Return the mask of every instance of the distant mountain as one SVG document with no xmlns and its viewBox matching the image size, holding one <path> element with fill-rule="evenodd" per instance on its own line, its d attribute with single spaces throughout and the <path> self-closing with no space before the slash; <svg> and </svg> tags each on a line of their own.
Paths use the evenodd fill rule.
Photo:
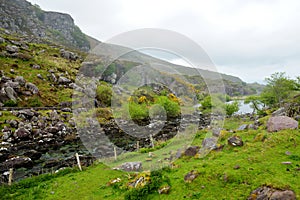
<svg viewBox="0 0 300 200">
<path fill-rule="evenodd" d="M 38 39 L 40 43 L 53 43 L 61 45 L 62 47 L 75 48 L 85 52 L 92 50 L 98 52 L 101 56 L 114 58 L 115 56 L 130 52 L 117 59 L 123 63 L 128 63 L 125 65 L 135 66 L 135 63 L 146 64 L 158 64 L 162 66 L 166 66 L 173 69 L 173 72 L 169 71 L 165 71 L 169 74 L 173 74 L 175 73 L 186 76 L 187 79 L 194 84 L 199 84 L 203 85 L 203 78 L 211 83 L 220 78 L 220 75 L 224 82 L 226 92 L 231 96 L 238 95 L 243 95 L 254 94 L 258 92 L 256 89 L 261 87 L 253 85 L 248 85 L 239 78 L 234 76 L 223 74 L 216 72 L 177 65 L 168 62 L 119 45 L 103 43 L 81 32 L 80 28 L 75 25 L 72 17 L 67 14 L 55 12 L 49 12 L 41 10 L 39 6 L 33 5 L 25 0 L 0 0 L 0 15 L 1 19 L 0 23 L 0 27 L 6 31 L 30 38 L 30 36 L 35 43 Z"/>
<path fill-rule="evenodd" d="M 90 44 L 85 35 L 81 31 L 74 23 L 73 19 L 70 15 L 62 13 L 54 12 L 47 12 L 40 9 L 37 5 L 33 5 L 25 0 L 0 0 L 0 17 L 1 19 L 0 24 L 0 28 L 16 33 L 23 35 L 31 36 L 31 35 L 44 40 L 48 40 L 65 45 L 65 46 L 74 47 L 87 52 L 90 48 Z"/>
</svg>

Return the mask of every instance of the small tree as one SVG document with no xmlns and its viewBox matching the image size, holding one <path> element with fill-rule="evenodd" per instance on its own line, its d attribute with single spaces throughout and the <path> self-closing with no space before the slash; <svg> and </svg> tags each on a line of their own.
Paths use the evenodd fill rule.
<svg viewBox="0 0 300 200">
<path fill-rule="evenodd" d="M 244 101 L 245 104 L 250 104 L 250 107 L 253 108 L 253 113 L 260 111 L 261 111 L 262 106 L 263 108 L 263 102 L 262 104 L 261 97 L 259 96 L 248 96 Z"/>
<path fill-rule="evenodd" d="M 226 115 L 231 116 L 236 112 L 240 111 L 239 110 L 239 102 L 235 101 L 231 103 L 229 103 L 225 105 Z"/>
<path fill-rule="evenodd" d="M 266 80 L 267 84 L 262 93 L 261 96 L 264 103 L 270 106 L 282 106 L 283 101 L 288 98 L 289 95 L 291 91 L 295 89 L 295 81 L 286 76 L 287 75 L 283 72 L 277 72 L 273 74 L 272 73 L 271 77 L 264 79 Z"/>
</svg>

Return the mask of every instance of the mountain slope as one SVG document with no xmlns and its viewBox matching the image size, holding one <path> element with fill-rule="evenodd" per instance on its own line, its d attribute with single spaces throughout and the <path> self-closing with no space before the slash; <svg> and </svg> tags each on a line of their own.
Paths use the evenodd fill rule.
<svg viewBox="0 0 300 200">
<path fill-rule="evenodd" d="M 90 49 L 90 45 L 85 35 L 81 31 L 74 23 L 73 19 L 70 15 L 56 12 L 47 12 L 42 10 L 37 6 L 30 3 L 25 0 L 0 0 L 1 7 L 0 12 L 1 21 L 0 22 L 0 28 L 2 28 L 13 33 L 17 33 L 23 35 L 27 35 L 36 37 L 42 40 L 48 40 L 68 46 L 78 48 L 82 50 L 87 51 Z"/>
</svg>

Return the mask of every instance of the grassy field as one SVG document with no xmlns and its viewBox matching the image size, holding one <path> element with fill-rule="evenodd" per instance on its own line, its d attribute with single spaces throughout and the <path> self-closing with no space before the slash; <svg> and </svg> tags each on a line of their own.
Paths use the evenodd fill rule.
<svg viewBox="0 0 300 200">
<path fill-rule="evenodd" d="M 266 185 L 282 189 L 290 189 L 294 191 L 299 199 L 300 197 L 300 137 L 299 130 L 289 130 L 273 133 L 268 133 L 262 125 L 260 130 L 237 131 L 234 133 L 227 131 L 223 131 L 219 140 L 219 144 L 225 144 L 224 148 L 219 151 L 213 151 L 203 158 L 189 157 L 184 156 L 179 159 L 169 163 L 169 167 L 159 170 L 160 178 L 167 181 L 159 182 L 157 186 L 153 187 L 146 192 L 139 188 L 132 188 L 128 185 L 135 177 L 140 176 L 133 173 L 128 173 L 114 170 L 101 163 L 85 169 L 81 172 L 75 169 L 68 169 L 57 174 L 51 175 L 44 175 L 24 180 L 9 187 L 0 187 L 0 196 L 1 199 L 83 199 L 106 199 L 110 200 L 125 199 L 133 199 L 129 194 L 134 194 L 141 195 L 137 199 L 231 199 L 246 199 L 249 195 L 251 191 L 261 186 Z M 233 135 L 238 135 L 244 140 L 244 146 L 240 147 L 232 147 L 227 144 L 227 139 Z M 184 176 L 193 169 L 200 175 L 195 180 L 190 183 L 184 182 Z M 230 119 L 225 122 L 225 126 L 236 129 L 242 122 L 236 119 Z M 205 130 L 197 133 L 192 145 L 200 145 L 205 135 Z M 156 189 L 168 185 L 171 187 L 169 194 L 159 194 Z M 107 184 L 112 180 L 119 178 L 120 182 L 113 184 Z M 289 165 L 281 164 L 288 161 L 292 163 Z M 139 159 L 145 159 L 140 156 Z M 141 174 L 149 172 L 141 172 Z"/>
</svg>

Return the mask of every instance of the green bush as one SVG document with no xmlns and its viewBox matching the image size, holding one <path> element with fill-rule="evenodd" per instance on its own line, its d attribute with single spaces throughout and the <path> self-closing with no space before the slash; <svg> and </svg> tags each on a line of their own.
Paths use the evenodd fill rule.
<svg viewBox="0 0 300 200">
<path fill-rule="evenodd" d="M 15 107 L 19 104 L 18 103 L 12 100 L 6 100 L 8 101 L 4 102 L 4 106 L 7 107 Z"/>
<path fill-rule="evenodd" d="M 108 107 L 111 106 L 112 90 L 111 86 L 108 84 L 104 82 L 103 82 L 97 87 L 96 94 L 96 98 L 100 104 L 100 106 L 104 107 Z"/>
<path fill-rule="evenodd" d="M 135 102 L 130 102 L 129 105 L 129 111 L 131 119 L 136 120 L 143 120 L 148 118 L 149 116 L 149 109 L 148 109 L 146 104 L 139 104 Z"/>
<path fill-rule="evenodd" d="M 150 175 L 150 182 L 145 185 L 144 187 L 140 188 L 134 188 L 128 191 L 125 195 L 125 200 L 139 200 L 148 199 L 148 195 L 150 194 L 157 193 L 159 188 L 164 184 L 166 184 L 170 185 L 170 179 L 162 174 L 162 170 L 158 170 L 156 171 L 152 171 Z"/>
<path fill-rule="evenodd" d="M 168 117 L 175 117 L 179 116 L 181 111 L 180 106 L 179 104 L 169 99 L 169 98 L 165 96 L 161 96 L 157 98 L 156 103 L 160 105 L 164 108 L 166 112 Z"/>
<path fill-rule="evenodd" d="M 211 109 L 212 107 L 212 105 L 211 96 L 206 96 L 203 100 L 202 102 L 201 100 L 201 108 L 204 110 Z"/>
<path fill-rule="evenodd" d="M 42 105 L 42 103 L 38 97 L 34 97 L 34 98 L 27 99 L 29 100 L 27 102 L 29 107 L 41 107 Z"/>
<path fill-rule="evenodd" d="M 229 103 L 225 105 L 226 115 L 231 116 L 236 112 L 239 111 L 239 103 L 236 101 L 232 102 L 234 103 Z"/>
</svg>

